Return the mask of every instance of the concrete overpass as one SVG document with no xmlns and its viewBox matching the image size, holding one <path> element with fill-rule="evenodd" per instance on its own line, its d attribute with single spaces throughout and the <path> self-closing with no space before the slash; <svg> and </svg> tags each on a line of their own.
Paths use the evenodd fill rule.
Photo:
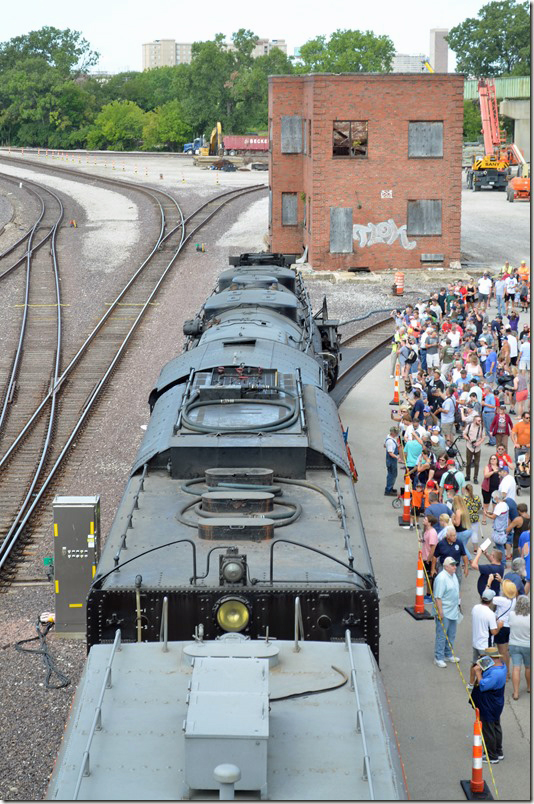
<svg viewBox="0 0 534 804">
<path fill-rule="evenodd" d="M 516 76 L 518 77 L 496 78 L 495 83 L 497 100 L 499 101 L 499 114 L 514 119 L 514 141 L 524 155 L 526 161 L 530 163 L 530 76 Z M 464 86 L 464 100 L 478 100 L 478 82 L 474 80 L 466 80 Z"/>
</svg>

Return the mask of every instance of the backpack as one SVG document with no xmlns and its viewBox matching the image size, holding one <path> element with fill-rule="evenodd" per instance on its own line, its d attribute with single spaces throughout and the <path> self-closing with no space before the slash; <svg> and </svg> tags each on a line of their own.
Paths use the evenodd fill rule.
<svg viewBox="0 0 534 804">
<path fill-rule="evenodd" d="M 455 493 L 459 491 L 459 484 L 455 473 L 449 471 L 445 477 L 444 481 L 444 485 L 452 485 L 453 489 L 454 489 Z"/>
</svg>

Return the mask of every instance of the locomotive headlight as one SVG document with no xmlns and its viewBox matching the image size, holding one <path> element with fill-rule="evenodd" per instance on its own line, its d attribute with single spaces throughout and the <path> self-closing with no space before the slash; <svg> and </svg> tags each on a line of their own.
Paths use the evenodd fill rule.
<svg viewBox="0 0 534 804">
<path fill-rule="evenodd" d="M 237 584 L 246 585 L 247 571 L 247 558 L 245 554 L 240 554 L 238 548 L 234 546 L 227 547 L 226 553 L 219 556 L 219 581 L 220 585 Z"/>
<path fill-rule="evenodd" d="M 244 573 L 244 567 L 242 562 L 234 561 L 228 561 L 223 565 L 222 572 L 224 579 L 229 583 L 237 583 L 242 580 Z"/>
<path fill-rule="evenodd" d="M 216 605 L 216 618 L 219 625 L 224 631 L 231 632 L 239 632 L 245 629 L 249 622 L 250 618 L 250 612 L 246 601 L 242 599 L 226 597 L 221 599 Z"/>
</svg>

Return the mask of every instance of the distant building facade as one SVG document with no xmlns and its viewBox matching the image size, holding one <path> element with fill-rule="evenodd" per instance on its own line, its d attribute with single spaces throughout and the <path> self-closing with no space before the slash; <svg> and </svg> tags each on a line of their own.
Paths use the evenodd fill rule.
<svg viewBox="0 0 534 804">
<path fill-rule="evenodd" d="M 270 195 L 269 232 L 271 251 L 302 254 L 307 248 L 307 260 L 315 270 L 341 270 L 420 269 L 429 265 L 458 267 L 460 252 L 463 110 L 464 76 L 424 73 L 414 74 L 316 74 L 269 77 Z"/>
<path fill-rule="evenodd" d="M 397 73 L 416 73 L 425 72 L 424 62 L 429 58 L 424 54 L 406 54 L 396 53 L 393 58 L 392 65 L 392 72 Z"/>
<path fill-rule="evenodd" d="M 445 28 L 436 28 L 430 30 L 430 63 L 434 70 L 439 73 L 448 73 L 448 44 L 445 38 L 448 34 L 449 30 Z"/>
<path fill-rule="evenodd" d="M 166 66 L 175 66 L 180 64 L 191 63 L 192 57 L 192 43 L 178 43 L 172 39 L 160 39 L 142 45 L 142 70 Z M 275 47 L 281 50 L 287 54 L 287 46 L 284 39 L 258 39 L 252 54 L 253 58 L 269 54 Z M 227 43 L 227 47 L 230 51 L 235 49 L 233 43 Z"/>
</svg>

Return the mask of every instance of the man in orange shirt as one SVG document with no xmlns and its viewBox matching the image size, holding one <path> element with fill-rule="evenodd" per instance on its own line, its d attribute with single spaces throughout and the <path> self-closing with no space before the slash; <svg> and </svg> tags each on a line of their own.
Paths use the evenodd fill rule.
<svg viewBox="0 0 534 804">
<path fill-rule="evenodd" d="M 516 423 L 511 432 L 511 437 L 514 444 L 514 456 L 516 464 L 518 459 L 519 452 L 526 449 L 527 453 L 526 460 L 530 461 L 530 412 L 526 411 L 522 415 L 521 419 Z"/>
<path fill-rule="evenodd" d="M 530 271 L 527 265 L 525 260 L 522 260 L 518 272 L 519 280 L 529 282 L 530 276 Z"/>
</svg>

